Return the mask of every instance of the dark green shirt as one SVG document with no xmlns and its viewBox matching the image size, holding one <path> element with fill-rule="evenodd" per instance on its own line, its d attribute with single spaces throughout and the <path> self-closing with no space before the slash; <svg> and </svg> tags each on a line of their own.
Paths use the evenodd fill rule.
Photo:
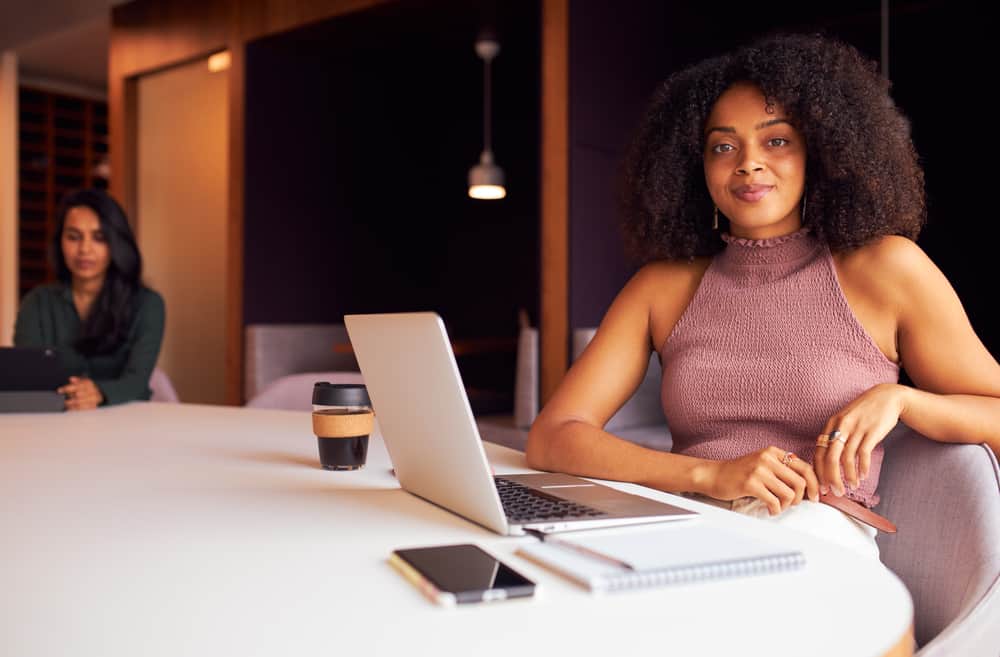
<svg viewBox="0 0 1000 657">
<path fill-rule="evenodd" d="M 93 380 L 103 394 L 106 404 L 116 404 L 134 400 L 148 400 L 151 395 L 149 380 L 157 361 L 163 337 L 165 317 L 164 302 L 159 294 L 147 288 L 140 288 L 137 299 L 137 311 L 124 342 L 114 352 L 88 357 L 76 350 L 73 346 L 80 336 L 82 323 L 73 302 L 71 289 L 64 284 L 55 283 L 38 286 L 26 295 L 21 304 L 16 320 L 14 342 L 15 346 L 47 347 L 56 349 L 69 375 L 87 377 Z"/>
</svg>

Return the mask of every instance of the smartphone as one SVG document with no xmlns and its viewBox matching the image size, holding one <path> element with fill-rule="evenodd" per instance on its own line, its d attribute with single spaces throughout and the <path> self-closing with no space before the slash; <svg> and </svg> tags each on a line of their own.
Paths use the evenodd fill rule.
<svg viewBox="0 0 1000 657">
<path fill-rule="evenodd" d="M 475 545 L 469 544 L 451 545 L 394 550 L 388 562 L 420 590 L 427 597 L 439 605 L 450 606 L 457 604 L 503 600 L 513 598 L 533 596 L 536 584 Z"/>
</svg>

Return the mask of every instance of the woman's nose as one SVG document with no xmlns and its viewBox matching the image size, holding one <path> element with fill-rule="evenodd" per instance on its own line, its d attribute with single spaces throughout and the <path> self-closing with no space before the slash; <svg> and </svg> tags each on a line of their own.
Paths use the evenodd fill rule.
<svg viewBox="0 0 1000 657">
<path fill-rule="evenodd" d="M 763 161 L 754 148 L 748 147 L 743 152 L 743 156 L 740 162 L 738 163 L 737 174 L 743 175 L 747 175 L 752 172 L 760 171 L 764 169 Z"/>
<path fill-rule="evenodd" d="M 764 169 L 762 164 L 750 161 L 743 164 L 737 169 L 737 173 L 741 175 L 747 175 L 752 172 L 761 171 Z"/>
</svg>

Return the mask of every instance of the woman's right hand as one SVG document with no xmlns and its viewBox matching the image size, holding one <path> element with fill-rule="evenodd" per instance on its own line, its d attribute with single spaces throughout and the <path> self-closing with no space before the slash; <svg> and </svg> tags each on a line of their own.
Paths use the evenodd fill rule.
<svg viewBox="0 0 1000 657">
<path fill-rule="evenodd" d="M 66 410 L 85 410 L 97 408 L 104 400 L 103 393 L 91 379 L 84 377 L 71 376 L 67 384 L 57 389 L 57 392 L 66 396 L 65 405 Z"/>
<path fill-rule="evenodd" d="M 790 506 L 800 503 L 805 496 L 814 501 L 818 501 L 819 485 L 815 472 L 810 464 L 777 447 L 771 446 L 734 460 L 712 461 L 708 491 L 708 496 L 722 500 L 731 500 L 748 496 L 756 498 L 765 503 L 771 515 L 777 515 Z"/>
</svg>

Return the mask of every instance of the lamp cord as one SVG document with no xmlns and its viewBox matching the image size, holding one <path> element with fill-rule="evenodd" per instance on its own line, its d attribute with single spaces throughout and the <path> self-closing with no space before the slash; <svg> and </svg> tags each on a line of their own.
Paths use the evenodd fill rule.
<svg viewBox="0 0 1000 657">
<path fill-rule="evenodd" d="M 486 151 L 491 152 L 491 65 L 491 58 L 485 56 L 484 61 L 484 143 Z"/>
</svg>

